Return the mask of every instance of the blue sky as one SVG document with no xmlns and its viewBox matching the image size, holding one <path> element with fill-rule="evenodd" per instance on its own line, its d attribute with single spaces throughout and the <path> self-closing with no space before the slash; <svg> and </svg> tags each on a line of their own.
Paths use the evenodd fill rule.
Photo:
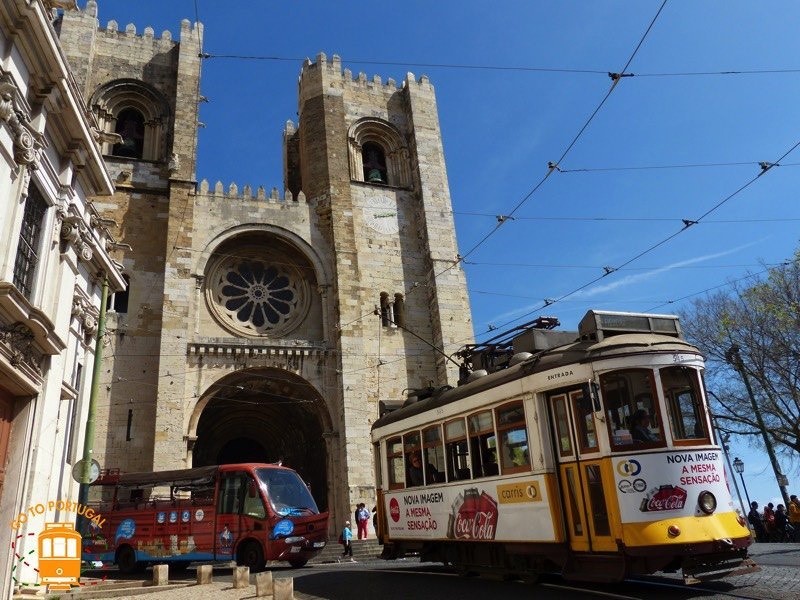
<svg viewBox="0 0 800 600">
<path fill-rule="evenodd" d="M 680 309 L 692 296 L 791 257 L 798 244 L 800 147 L 758 178 L 760 162 L 774 163 L 800 141 L 800 35 L 800 4 L 791 0 L 755 3 L 742 0 L 668 1 L 659 14 L 662 0 L 584 1 L 431 2 L 427 0 L 358 2 L 219 0 L 99 0 L 99 22 L 135 23 L 139 34 L 148 25 L 177 37 L 181 19 L 201 20 L 205 27 L 204 50 L 210 54 L 272 57 L 276 60 L 209 59 L 204 62 L 202 92 L 211 102 L 202 105 L 198 178 L 282 189 L 281 131 L 286 120 L 297 118 L 297 78 L 303 57 L 339 53 L 346 68 L 400 81 L 408 71 L 429 76 L 436 89 L 457 233 L 467 275 L 477 338 L 484 340 L 489 329 L 549 314 L 572 330 L 588 308 L 672 313 Z M 746 462 L 746 481 L 751 498 L 763 503 L 779 496 L 765 453 L 734 438 L 730 451 Z M 609 72 L 620 72 L 645 36 L 626 73 L 580 136 L 575 139 L 610 89 Z M 800 470 L 787 462 L 791 490 L 800 490 Z M 474 247 L 497 225 L 497 215 L 511 215 L 484 243 Z M 569 149 L 558 170 L 545 179 L 550 161 L 556 161 Z M 619 267 L 674 234 L 678 235 L 623 267 Z M 542 310 L 546 299 L 566 298 Z M 682 219 L 701 221 L 684 230 Z M 588 287 L 607 268 L 614 271 Z"/>
</svg>

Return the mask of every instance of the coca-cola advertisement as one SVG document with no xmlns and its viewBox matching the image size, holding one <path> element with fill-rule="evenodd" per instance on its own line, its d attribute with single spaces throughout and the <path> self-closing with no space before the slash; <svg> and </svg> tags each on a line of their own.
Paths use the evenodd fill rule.
<svg viewBox="0 0 800 600">
<path fill-rule="evenodd" d="M 718 502 L 717 513 L 734 512 L 734 505 L 725 481 L 722 451 L 715 448 L 691 449 L 687 448 L 661 452 L 614 457 L 613 469 L 620 515 L 623 523 L 640 523 L 667 518 L 695 516 L 699 510 L 697 499 L 703 491 L 713 493 Z"/>
<path fill-rule="evenodd" d="M 687 495 L 687 491 L 681 487 L 670 485 L 661 485 L 658 489 L 652 490 L 642 501 L 640 508 L 642 512 L 677 510 L 683 509 L 686 502 Z"/>
<path fill-rule="evenodd" d="M 449 530 L 447 534 L 447 538 L 458 539 L 481 540 L 494 540 L 497 531 L 498 519 L 498 510 L 497 501 L 485 491 L 479 493 L 478 488 L 470 488 L 464 491 L 463 497 L 459 495 L 452 507 L 451 517 L 448 521 Z"/>
</svg>

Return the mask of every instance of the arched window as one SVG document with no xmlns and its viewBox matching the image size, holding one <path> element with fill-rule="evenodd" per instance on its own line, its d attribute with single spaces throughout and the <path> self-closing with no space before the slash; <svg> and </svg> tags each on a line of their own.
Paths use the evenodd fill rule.
<svg viewBox="0 0 800 600">
<path fill-rule="evenodd" d="M 403 137 L 399 130 L 390 123 L 374 118 L 364 118 L 353 124 L 348 133 L 351 177 L 354 181 L 405 188 L 411 186 L 411 176 L 409 152 Z"/>
<path fill-rule="evenodd" d="M 362 148 L 362 157 L 364 181 L 370 183 L 380 183 L 385 184 L 389 183 L 387 176 L 386 159 L 383 148 L 378 144 L 374 142 L 366 142 Z"/>
<path fill-rule="evenodd" d="M 119 134 L 122 138 L 121 142 L 114 145 L 112 151 L 112 155 L 141 159 L 143 155 L 144 129 L 144 117 L 140 112 L 132 108 L 126 108 L 118 114 L 115 129 L 115 133 Z"/>
<path fill-rule="evenodd" d="M 111 140 L 112 136 L 105 136 L 101 141 L 103 154 L 131 159 L 137 159 L 151 161 L 165 161 L 169 140 L 168 125 L 171 121 L 169 104 L 161 92 L 140 81 L 128 79 L 111 81 L 94 91 L 90 105 L 102 132 L 115 133 L 123 137 L 121 142 Z"/>
</svg>

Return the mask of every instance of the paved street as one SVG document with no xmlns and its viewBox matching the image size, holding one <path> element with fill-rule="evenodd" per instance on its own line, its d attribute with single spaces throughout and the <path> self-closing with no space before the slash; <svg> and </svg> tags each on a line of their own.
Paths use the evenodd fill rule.
<svg viewBox="0 0 800 600">
<path fill-rule="evenodd" d="M 394 600 L 437 596 L 458 597 L 465 600 L 502 597 L 506 600 L 529 598 L 561 600 L 568 598 L 626 597 L 643 599 L 660 598 L 687 600 L 698 598 L 712 600 L 736 597 L 763 600 L 793 600 L 800 597 L 800 544 L 755 544 L 751 555 L 762 568 L 760 572 L 687 587 L 678 575 L 661 575 L 613 585 L 581 584 L 566 583 L 556 577 L 547 577 L 536 583 L 494 580 L 490 578 L 461 577 L 439 564 L 421 564 L 417 560 L 385 561 L 376 559 L 339 563 L 322 563 L 299 569 L 277 566 L 272 568 L 274 578 L 294 577 L 295 597 L 299 600 L 319 599 L 334 600 L 349 600 L 354 597 Z M 84 593 L 63 595 L 62 599 L 87 597 L 87 591 L 97 598 L 131 598 L 169 600 L 229 600 L 254 597 L 255 587 L 239 590 L 231 589 L 231 568 L 217 568 L 214 574 L 215 583 L 208 586 L 192 585 L 196 573 L 191 569 L 177 578 L 183 582 L 175 589 L 146 593 L 144 589 L 128 592 L 107 590 L 103 595 L 94 595 L 101 588 L 86 588 Z M 142 576 L 127 581 L 143 580 Z"/>
</svg>

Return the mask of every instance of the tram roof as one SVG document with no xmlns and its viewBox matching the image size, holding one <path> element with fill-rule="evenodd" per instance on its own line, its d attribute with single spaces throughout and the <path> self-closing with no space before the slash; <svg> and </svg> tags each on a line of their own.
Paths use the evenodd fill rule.
<svg viewBox="0 0 800 600">
<path fill-rule="evenodd" d="M 667 352 L 678 352 L 700 354 L 699 349 L 683 339 L 668 335 L 636 333 L 638 334 L 621 334 L 607 337 L 601 341 L 589 340 L 582 340 L 544 350 L 513 366 L 481 377 L 473 381 L 448 390 L 390 412 L 376 420 L 372 427 L 373 430 L 498 386 L 525 376 L 572 364 L 650 351 Z"/>
</svg>

